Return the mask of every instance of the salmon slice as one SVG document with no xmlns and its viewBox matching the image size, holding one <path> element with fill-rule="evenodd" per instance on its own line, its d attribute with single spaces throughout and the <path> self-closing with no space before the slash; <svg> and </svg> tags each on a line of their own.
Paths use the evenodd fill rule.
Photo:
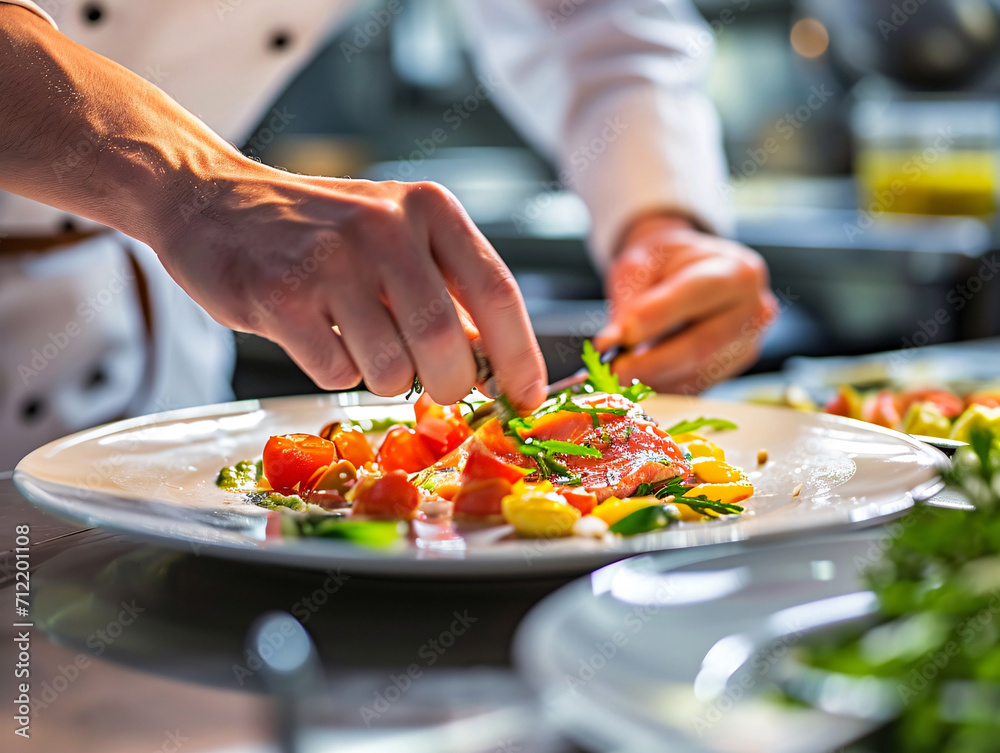
<svg viewBox="0 0 1000 753">
<path fill-rule="evenodd" d="M 522 434 L 525 439 L 548 440 L 554 439 L 597 449 L 602 453 L 600 458 L 558 454 L 553 457 L 581 480 L 580 488 L 593 493 L 599 502 L 612 496 L 627 497 L 642 483 L 655 484 L 675 477 L 690 475 L 691 467 L 678 445 L 633 403 L 621 396 L 597 394 L 573 398 L 576 405 L 598 409 L 599 425 L 595 427 L 590 414 L 560 411 L 533 419 L 531 428 Z M 535 462 L 517 451 L 517 442 L 505 435 L 497 420 L 491 420 L 451 453 L 419 475 L 428 481 L 428 488 L 454 483 L 474 443 L 489 449 L 503 462 L 538 471 Z M 625 415 L 599 412 L 601 407 L 628 411 Z M 538 480 L 537 472 L 527 480 Z"/>
</svg>

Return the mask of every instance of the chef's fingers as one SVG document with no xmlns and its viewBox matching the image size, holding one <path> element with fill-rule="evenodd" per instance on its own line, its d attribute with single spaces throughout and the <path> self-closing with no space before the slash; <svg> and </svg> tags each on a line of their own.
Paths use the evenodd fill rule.
<svg viewBox="0 0 1000 753">
<path fill-rule="evenodd" d="M 412 387 L 415 370 L 404 340 L 380 296 L 379 284 L 371 268 L 356 269 L 351 277 L 330 278 L 325 284 L 326 303 L 333 319 L 337 324 L 349 353 L 362 374 L 366 387 L 375 394 L 389 396 L 402 394 Z"/>
<path fill-rule="evenodd" d="M 435 401 L 441 404 L 453 404 L 467 396 L 475 382 L 476 368 L 471 345 L 444 279 L 426 249 L 419 252 L 398 255 L 394 266 L 383 273 L 382 284 L 383 294 L 424 388 Z"/>
<path fill-rule="evenodd" d="M 717 382 L 742 371 L 754 362 L 759 352 L 762 335 L 772 315 L 766 305 L 743 305 L 729 308 L 709 318 L 699 321 L 656 345 L 623 354 L 613 362 L 613 369 L 624 383 L 636 378 L 661 391 L 694 393 L 702 391 Z"/>
<path fill-rule="evenodd" d="M 281 345 L 290 356 L 313 380 L 321 389 L 334 390 L 351 389 L 361 383 L 361 374 L 347 350 L 340 335 L 333 329 L 333 323 L 325 316 L 313 316 L 307 321 L 292 321 L 286 318 L 276 319 L 267 327 L 266 336 Z"/>
<path fill-rule="evenodd" d="M 756 290 L 757 282 L 751 270 L 732 257 L 717 255 L 700 259 L 681 268 L 651 288 L 639 294 L 616 312 L 622 331 L 622 343 L 633 346 L 662 336 L 682 326 L 693 324 L 737 305 L 746 298 L 748 289 Z"/>
<path fill-rule="evenodd" d="M 433 253 L 454 296 L 471 316 L 479 333 L 483 348 L 492 363 L 498 388 L 507 395 L 515 406 L 524 409 L 534 409 L 544 400 L 546 392 L 546 374 L 543 360 L 518 288 L 509 270 L 454 197 L 440 189 L 441 193 L 428 193 L 420 199 L 432 205 L 424 215 L 429 218 L 428 228 Z"/>
</svg>

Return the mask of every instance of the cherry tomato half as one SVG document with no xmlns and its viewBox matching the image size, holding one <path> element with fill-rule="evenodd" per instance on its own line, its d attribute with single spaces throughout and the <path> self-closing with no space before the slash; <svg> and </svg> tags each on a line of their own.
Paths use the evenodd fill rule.
<svg viewBox="0 0 1000 753">
<path fill-rule="evenodd" d="M 459 406 L 455 405 L 442 406 L 434 402 L 427 393 L 423 393 L 414 406 L 416 418 L 416 429 L 438 459 L 457 447 L 474 432 L 463 417 Z"/>
<path fill-rule="evenodd" d="M 335 444 L 318 436 L 306 434 L 291 434 L 271 436 L 263 449 L 263 475 L 275 490 L 284 494 L 294 493 L 299 488 L 304 488 L 307 482 L 319 468 L 330 465 L 338 459 L 337 449 Z"/>
<path fill-rule="evenodd" d="M 401 470 L 407 473 L 412 473 L 422 470 L 435 462 L 436 458 L 421 436 L 413 430 L 403 426 L 395 426 L 389 430 L 380 448 L 378 456 L 378 462 L 385 471 Z"/>
<path fill-rule="evenodd" d="M 357 468 L 362 468 L 366 463 L 375 461 L 375 454 L 363 432 L 359 429 L 349 429 L 341 428 L 332 435 L 331 439 L 335 444 L 340 458 L 350 461 Z"/>
<path fill-rule="evenodd" d="M 407 520 L 413 517 L 420 503 L 421 494 L 407 478 L 407 474 L 401 470 L 394 470 L 381 477 L 367 477 L 360 482 L 354 493 L 353 514 L 382 518 Z"/>
</svg>

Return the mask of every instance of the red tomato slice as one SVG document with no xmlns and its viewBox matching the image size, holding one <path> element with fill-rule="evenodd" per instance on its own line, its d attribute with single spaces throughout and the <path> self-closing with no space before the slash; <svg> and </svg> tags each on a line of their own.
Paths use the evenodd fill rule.
<svg viewBox="0 0 1000 753">
<path fill-rule="evenodd" d="M 263 475 L 276 491 L 285 494 L 293 493 L 299 488 L 304 488 L 307 482 L 319 468 L 329 465 L 338 459 L 337 449 L 334 443 L 314 435 L 304 434 L 290 434 L 270 437 L 263 451 Z"/>
<path fill-rule="evenodd" d="M 459 406 L 455 405 L 443 406 L 436 403 L 425 393 L 418 400 L 414 408 L 417 420 L 416 431 L 422 436 L 438 459 L 457 447 L 473 433 L 461 413 Z"/>
<path fill-rule="evenodd" d="M 368 476 L 360 482 L 354 493 L 353 514 L 383 518 L 408 520 L 414 517 L 421 500 L 420 493 L 413 484 L 409 482 L 406 471 L 394 470 L 381 477 Z"/>
<path fill-rule="evenodd" d="M 385 471 L 394 471 L 399 470 L 408 473 L 414 473 L 434 464 L 436 458 L 421 436 L 413 430 L 403 426 L 395 426 L 389 430 L 380 448 L 378 455 L 378 462 Z"/>
<path fill-rule="evenodd" d="M 966 406 L 977 405 L 981 405 L 986 407 L 995 408 L 1000 407 L 1000 392 L 994 391 L 982 391 L 967 396 L 965 401 Z"/>
<path fill-rule="evenodd" d="M 511 492 L 512 484 L 504 478 L 497 477 L 479 480 L 464 482 L 453 500 L 455 513 L 477 517 L 493 516 L 502 514 L 502 498 Z"/>
<path fill-rule="evenodd" d="M 569 504 L 580 510 L 583 515 L 589 515 L 597 505 L 596 495 L 579 487 L 556 486 L 555 491 L 564 497 Z"/>
<path fill-rule="evenodd" d="M 332 440 L 336 446 L 340 458 L 350 461 L 357 468 L 362 468 L 366 462 L 374 462 L 375 454 L 363 432 L 356 429 L 341 429 L 333 435 Z"/>
<path fill-rule="evenodd" d="M 510 485 L 523 478 L 529 471 L 503 462 L 481 442 L 475 440 L 469 444 L 468 455 L 461 476 L 463 484 L 495 478 L 504 478 Z"/>
<path fill-rule="evenodd" d="M 934 404 L 946 418 L 955 418 L 963 412 L 965 406 L 961 398 L 949 391 L 941 388 L 927 388 L 907 391 L 900 396 L 900 411 L 904 414 L 913 402 L 929 402 Z"/>
<path fill-rule="evenodd" d="M 882 390 L 870 400 L 866 400 L 865 418 L 870 422 L 888 428 L 893 428 L 901 422 L 901 414 L 896 401 L 897 399 L 890 390 Z"/>
</svg>

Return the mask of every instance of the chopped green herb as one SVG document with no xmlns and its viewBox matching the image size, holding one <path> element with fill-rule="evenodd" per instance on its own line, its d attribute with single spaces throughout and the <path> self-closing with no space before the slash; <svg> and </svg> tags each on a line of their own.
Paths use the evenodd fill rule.
<svg viewBox="0 0 1000 753">
<path fill-rule="evenodd" d="M 305 536 L 347 540 L 358 545 L 380 548 L 390 546 L 406 534 L 407 524 L 400 521 L 375 521 L 353 520 L 333 515 L 324 516 L 292 516 L 299 534 Z"/>
<path fill-rule="evenodd" d="M 216 480 L 216 485 L 221 488 L 239 491 L 250 491 L 256 488 L 257 484 L 262 476 L 262 462 L 255 463 L 249 460 L 242 460 L 231 466 L 224 467 L 220 470 Z"/>
<path fill-rule="evenodd" d="M 297 495 L 283 495 L 277 492 L 255 492 L 247 495 L 247 499 L 251 502 L 267 509 L 276 510 L 280 508 L 287 508 L 291 510 L 300 512 L 306 510 L 306 504 L 302 498 Z"/>
</svg>

